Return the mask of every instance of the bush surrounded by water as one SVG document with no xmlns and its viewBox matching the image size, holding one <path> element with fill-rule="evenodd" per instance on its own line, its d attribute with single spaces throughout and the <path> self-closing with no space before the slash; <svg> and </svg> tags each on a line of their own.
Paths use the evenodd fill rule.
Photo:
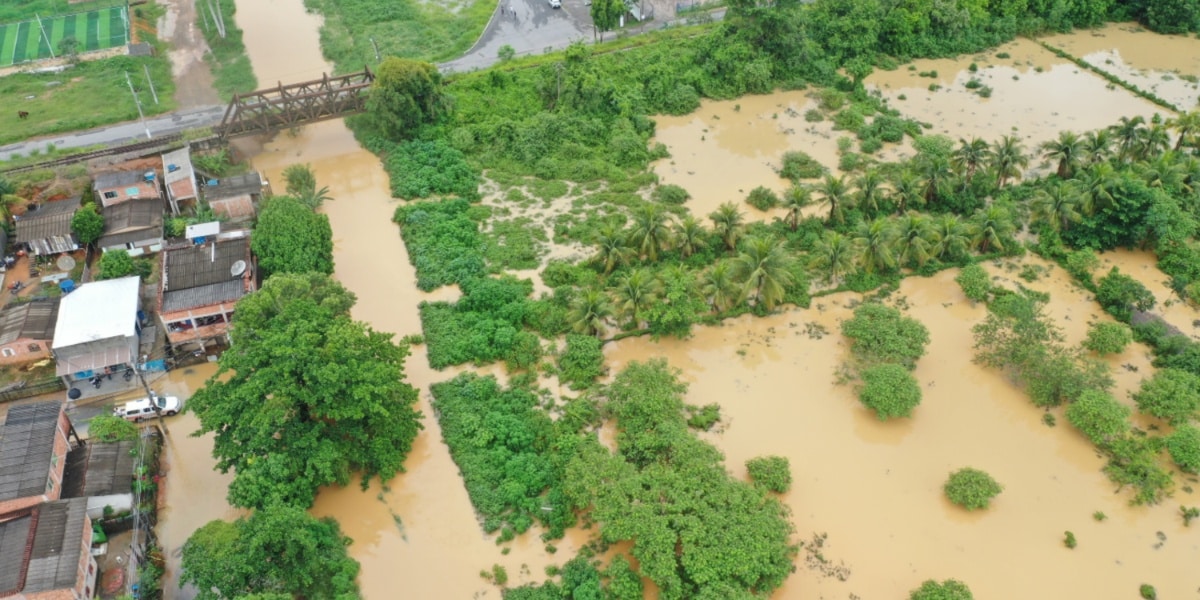
<svg viewBox="0 0 1200 600">
<path fill-rule="evenodd" d="M 939 583 L 934 580 L 927 580 L 918 588 L 910 593 L 909 600 L 975 600 L 967 585 L 952 578 Z"/>
<path fill-rule="evenodd" d="M 776 493 L 784 493 L 788 491 L 792 483 L 792 478 L 788 458 L 780 456 L 765 456 L 751 459 L 746 462 L 746 467 L 751 481 L 755 484 Z"/>
<path fill-rule="evenodd" d="M 1003 487 L 987 473 L 977 469 L 966 467 L 953 472 L 949 477 L 944 486 L 944 491 L 947 497 L 951 502 L 969 510 L 975 510 L 987 508 L 993 498 L 1002 492 Z"/>
<path fill-rule="evenodd" d="M 867 407 L 874 411 L 879 420 L 883 421 L 891 418 L 910 417 L 913 411 L 920 403 L 922 396 L 921 388 L 912 373 L 902 365 L 892 363 L 869 366 L 860 373 L 863 383 L 858 392 L 859 400 Z"/>
</svg>

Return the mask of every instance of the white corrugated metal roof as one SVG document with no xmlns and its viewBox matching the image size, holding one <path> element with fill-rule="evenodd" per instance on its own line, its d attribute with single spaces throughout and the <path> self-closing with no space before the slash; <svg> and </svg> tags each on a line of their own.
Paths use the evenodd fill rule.
<svg viewBox="0 0 1200 600">
<path fill-rule="evenodd" d="M 117 337 L 131 337 L 136 335 L 136 330 L 140 277 L 133 276 L 124 278 L 86 283 L 64 297 L 61 302 L 52 347 L 58 349 L 86 342 Z"/>
<path fill-rule="evenodd" d="M 217 236 L 220 232 L 220 221 L 202 223 L 186 226 L 185 235 L 187 239 L 193 239 L 199 237 Z"/>
</svg>

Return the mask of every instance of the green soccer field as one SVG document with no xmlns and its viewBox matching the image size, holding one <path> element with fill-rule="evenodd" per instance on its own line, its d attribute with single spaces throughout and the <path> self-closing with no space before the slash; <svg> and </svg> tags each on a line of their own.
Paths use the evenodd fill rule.
<svg viewBox="0 0 1200 600">
<path fill-rule="evenodd" d="M 97 10 L 62 16 L 47 17 L 40 20 L 32 20 L 0 25 L 0 68 L 62 54 L 62 40 L 73 37 L 77 42 L 77 53 L 110 48 L 128 43 L 129 24 L 125 6 L 116 6 Z"/>
</svg>

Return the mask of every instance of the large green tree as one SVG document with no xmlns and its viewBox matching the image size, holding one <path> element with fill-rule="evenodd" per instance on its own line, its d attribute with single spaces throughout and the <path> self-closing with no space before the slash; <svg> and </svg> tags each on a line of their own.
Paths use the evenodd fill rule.
<svg viewBox="0 0 1200 600">
<path fill-rule="evenodd" d="M 94 204 L 87 204 L 76 211 L 71 220 L 71 229 L 80 243 L 86 246 L 94 243 L 103 235 L 105 222 L 103 217 L 99 212 Z"/>
<path fill-rule="evenodd" d="M 443 93 L 441 75 L 435 66 L 429 63 L 389 56 L 379 66 L 366 102 L 366 120 L 369 127 L 386 138 L 397 141 L 412 138 L 422 126 L 436 121 L 447 112 L 447 100 Z"/>
<path fill-rule="evenodd" d="M 618 26 L 621 16 L 626 10 L 623 0 L 593 0 L 590 7 L 590 15 L 593 19 L 594 31 L 594 36 L 603 42 L 603 33 L 614 29 Z"/>
<path fill-rule="evenodd" d="M 316 519 L 298 507 L 270 506 L 232 522 L 214 520 L 195 531 L 183 546 L 180 581 L 196 585 L 198 600 L 265 598 L 352 600 L 360 597 L 356 580 L 360 565 L 346 553 L 351 540 L 343 535 L 334 519 Z"/>
<path fill-rule="evenodd" d="M 313 272 L 329 274 L 333 271 L 332 242 L 332 230 L 327 216 L 315 212 L 298 199 L 286 196 L 279 196 L 266 201 L 251 239 L 252 250 L 258 258 L 263 277 L 267 278 L 276 273 L 296 273 Z"/>
<path fill-rule="evenodd" d="M 400 470 L 421 425 L 414 406 L 418 392 L 404 381 L 403 367 L 408 347 L 395 345 L 390 337 L 348 317 L 355 297 L 325 274 L 309 273 L 280 275 L 268 279 L 261 290 L 238 301 L 231 334 L 233 346 L 221 356 L 219 372 L 189 402 L 199 419 L 202 433 L 215 432 L 214 452 L 219 470 L 237 472 L 228 495 L 232 505 L 256 508 L 278 503 L 309 507 L 319 486 L 349 483 L 352 473 L 361 473 L 365 479 L 378 475 L 386 481 Z"/>
</svg>

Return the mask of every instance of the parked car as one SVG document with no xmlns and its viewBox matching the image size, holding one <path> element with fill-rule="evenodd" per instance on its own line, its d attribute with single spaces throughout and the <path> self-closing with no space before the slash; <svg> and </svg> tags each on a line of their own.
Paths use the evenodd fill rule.
<svg viewBox="0 0 1200 600">
<path fill-rule="evenodd" d="M 561 0 L 549 0 L 549 4 L 551 8 L 560 8 L 562 7 Z"/>
<path fill-rule="evenodd" d="M 163 416 L 172 416 L 178 414 L 182 409 L 182 403 L 177 397 L 171 396 L 160 397 L 154 394 L 152 397 L 129 402 L 114 408 L 114 415 L 135 423 L 150 418 L 155 418 L 157 414 L 151 402 L 151 398 L 161 410 Z"/>
</svg>

